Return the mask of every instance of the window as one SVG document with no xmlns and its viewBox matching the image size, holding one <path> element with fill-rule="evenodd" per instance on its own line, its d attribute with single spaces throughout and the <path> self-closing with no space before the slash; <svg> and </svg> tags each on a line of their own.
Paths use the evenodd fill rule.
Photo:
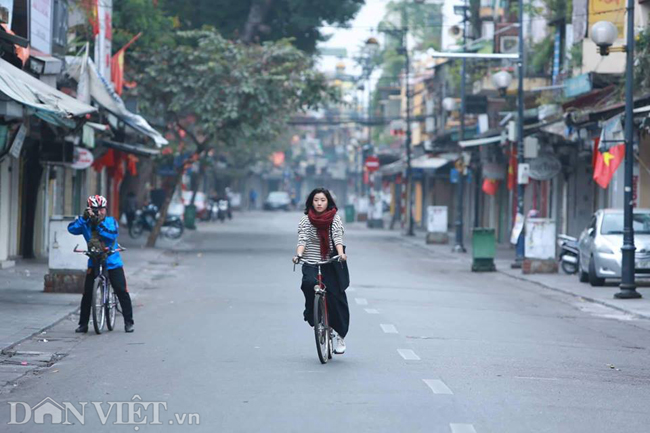
<svg viewBox="0 0 650 433">
<path fill-rule="evenodd" d="M 601 228 L 601 235 L 623 235 L 624 216 L 621 212 L 620 214 L 608 214 L 604 216 Z M 650 234 L 650 214 L 644 213 L 635 213 L 633 216 L 633 229 L 636 234 Z"/>
</svg>

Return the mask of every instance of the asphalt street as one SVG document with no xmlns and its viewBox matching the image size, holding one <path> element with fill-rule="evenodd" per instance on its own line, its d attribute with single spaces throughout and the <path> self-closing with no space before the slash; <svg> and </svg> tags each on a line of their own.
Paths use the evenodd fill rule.
<svg viewBox="0 0 650 433">
<path fill-rule="evenodd" d="M 248 432 L 573 432 L 650 431 L 650 371 L 650 322 L 498 273 L 472 274 L 465 262 L 451 254 L 437 255 L 404 241 L 398 232 L 372 231 L 355 224 L 345 229 L 352 284 L 348 292 L 351 320 L 346 353 L 323 366 L 318 361 L 312 330 L 302 319 L 303 299 L 299 288 L 301 273 L 289 262 L 295 248 L 299 212 L 236 214 L 232 222 L 205 224 L 139 274 L 129 275 L 127 251 L 125 269 L 135 301 L 136 333 L 124 334 L 120 316 L 116 332 L 74 336 L 74 320 L 62 321 L 49 334 L 62 337 L 58 362 L 24 378 L 0 395 L 0 432 L 86 431 L 99 432 L 141 431 Z M 55 403 L 64 406 L 63 425 L 47 414 L 44 424 L 37 424 L 38 406 L 52 411 Z M 76 417 L 70 407 L 84 414 Z"/>
</svg>

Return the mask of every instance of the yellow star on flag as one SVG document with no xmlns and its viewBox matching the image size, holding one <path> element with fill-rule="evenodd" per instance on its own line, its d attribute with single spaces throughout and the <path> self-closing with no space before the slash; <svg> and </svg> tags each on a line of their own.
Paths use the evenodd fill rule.
<svg viewBox="0 0 650 433">
<path fill-rule="evenodd" d="M 615 156 L 608 151 L 607 151 L 603 153 L 603 158 L 605 165 L 609 166 L 612 159 L 615 159 Z"/>
</svg>

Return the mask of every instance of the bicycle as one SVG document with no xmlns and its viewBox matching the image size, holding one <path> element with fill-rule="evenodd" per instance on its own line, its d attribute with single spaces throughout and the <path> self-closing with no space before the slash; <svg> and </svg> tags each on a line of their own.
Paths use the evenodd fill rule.
<svg viewBox="0 0 650 433">
<path fill-rule="evenodd" d="M 126 250 L 120 246 L 113 250 L 107 247 L 103 250 L 92 248 L 89 250 L 78 250 L 78 245 L 72 250 L 76 253 L 81 253 L 87 256 L 92 260 L 93 266 L 92 270 L 95 277 L 94 288 L 92 294 L 92 304 L 91 308 L 93 321 L 93 326 L 96 334 L 101 334 L 105 326 L 111 331 L 115 328 L 116 313 L 121 312 L 118 307 L 117 296 L 111 286 L 108 276 L 108 270 L 105 265 L 106 259 L 109 255 Z"/>
<path fill-rule="evenodd" d="M 325 364 L 332 358 L 333 346 L 333 336 L 332 329 L 329 325 L 326 293 L 326 287 L 323 281 L 321 270 L 321 266 L 327 264 L 340 260 L 340 256 L 337 255 L 327 260 L 316 262 L 310 262 L 300 257 L 298 263 L 301 263 L 316 266 L 318 270 L 317 283 L 314 287 L 315 294 L 314 299 L 314 331 L 318 357 L 321 363 Z"/>
</svg>

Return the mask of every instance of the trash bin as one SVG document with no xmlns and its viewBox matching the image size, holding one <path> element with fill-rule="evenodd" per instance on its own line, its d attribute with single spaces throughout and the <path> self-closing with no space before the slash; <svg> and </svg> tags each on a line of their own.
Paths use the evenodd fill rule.
<svg viewBox="0 0 650 433">
<path fill-rule="evenodd" d="M 473 228 L 472 245 L 472 255 L 473 259 L 472 264 L 472 272 L 492 272 L 496 271 L 494 261 L 496 250 L 495 230 L 490 228 Z"/>
<path fill-rule="evenodd" d="M 345 208 L 345 222 L 347 223 L 351 223 L 355 221 L 355 210 L 354 205 L 346 205 Z"/>
<path fill-rule="evenodd" d="M 184 213 L 184 223 L 186 228 L 191 229 L 196 229 L 195 221 L 196 219 L 196 206 L 191 204 L 185 206 Z"/>
</svg>

